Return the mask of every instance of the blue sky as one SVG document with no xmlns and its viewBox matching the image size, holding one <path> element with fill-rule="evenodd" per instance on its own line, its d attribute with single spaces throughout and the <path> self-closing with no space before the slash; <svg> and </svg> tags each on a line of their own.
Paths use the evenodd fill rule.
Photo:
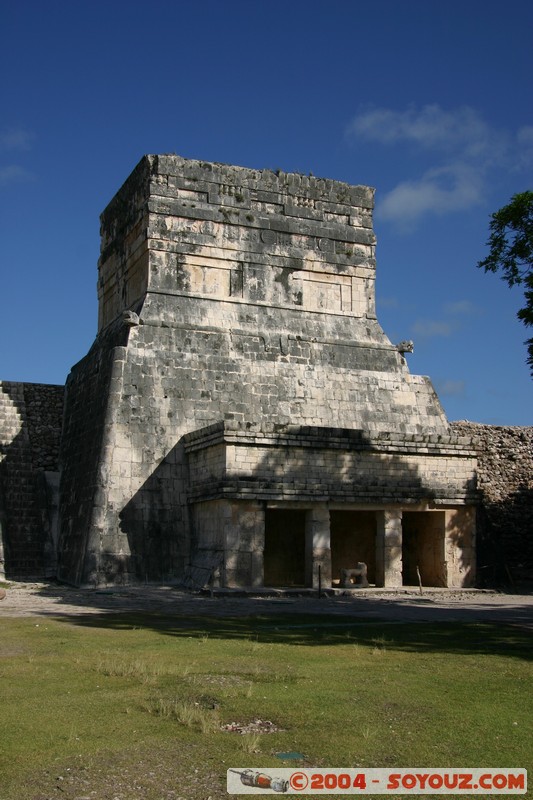
<svg viewBox="0 0 533 800">
<path fill-rule="evenodd" d="M 203 0 L 198 2 L 115 0 L 2 0 L 0 11 L 0 216 L 2 291 L 0 380 L 60 383 L 92 344 L 96 331 L 96 265 L 99 248 L 99 214 L 144 153 L 175 152 L 185 157 L 306 173 L 376 187 L 377 287 L 378 319 L 393 342 L 412 337 L 416 351 L 407 359 L 412 373 L 431 376 L 449 418 L 500 424 L 533 425 L 533 389 L 523 343 L 529 333 L 516 318 L 523 294 L 475 268 L 486 253 L 489 217 L 515 193 L 533 188 L 533 4 L 526 0 L 446 0 L 284 0 Z"/>
</svg>

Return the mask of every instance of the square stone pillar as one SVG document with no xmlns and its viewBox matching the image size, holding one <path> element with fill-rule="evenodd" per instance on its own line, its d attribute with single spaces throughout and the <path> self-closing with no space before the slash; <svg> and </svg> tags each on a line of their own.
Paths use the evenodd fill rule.
<svg viewBox="0 0 533 800">
<path fill-rule="evenodd" d="M 318 588 L 319 582 L 319 566 L 320 568 L 321 584 L 322 588 L 331 588 L 331 570 L 330 527 L 330 520 L 329 507 L 324 503 L 315 506 L 307 511 L 306 518 L 305 541 L 305 568 L 306 586 L 312 588 Z"/>
<path fill-rule="evenodd" d="M 265 514 L 263 504 L 255 501 L 246 502 L 242 501 L 225 501 L 224 516 L 224 574 L 223 585 L 230 588 L 241 587 L 250 587 L 257 588 L 264 586 L 264 577 L 263 562 L 265 535 Z"/>
<path fill-rule="evenodd" d="M 376 512 L 377 523 L 376 538 L 376 585 L 384 587 L 402 587 L 402 510 L 389 510 Z"/>
<path fill-rule="evenodd" d="M 195 536 L 195 545 L 191 567 L 194 580 L 200 585 L 208 581 L 210 586 L 231 588 L 242 587 L 263 587 L 264 517 L 264 508 L 261 503 L 230 500 L 213 500 L 195 504 L 192 509 L 192 518 Z"/>
<path fill-rule="evenodd" d="M 460 507 L 462 508 L 449 509 L 445 511 L 445 541 L 447 572 L 447 588 L 459 588 L 475 586 L 476 576 L 476 511 L 474 507 Z"/>
</svg>

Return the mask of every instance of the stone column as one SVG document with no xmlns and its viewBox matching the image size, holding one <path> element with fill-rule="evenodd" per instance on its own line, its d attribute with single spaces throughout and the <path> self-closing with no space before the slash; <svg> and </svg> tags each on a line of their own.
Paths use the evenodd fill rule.
<svg viewBox="0 0 533 800">
<path fill-rule="evenodd" d="M 475 585 L 476 575 L 476 511 L 474 507 L 463 507 L 461 508 L 449 509 L 445 511 L 446 522 L 445 527 L 445 542 L 447 569 L 447 588 L 456 588 L 471 587 Z"/>
<path fill-rule="evenodd" d="M 330 520 L 329 507 L 324 503 L 316 505 L 307 512 L 306 517 L 305 544 L 305 568 L 306 586 L 312 588 L 318 588 L 319 578 L 319 567 L 320 565 L 321 584 L 323 588 L 331 588 L 331 560 L 330 537 Z"/>
<path fill-rule="evenodd" d="M 224 586 L 229 587 L 260 587 L 264 585 L 264 574 L 263 563 L 265 532 L 265 516 L 263 504 L 255 501 L 223 501 L 224 505 Z"/>
<path fill-rule="evenodd" d="M 377 512 L 376 551 L 376 585 L 386 587 L 402 587 L 402 510 L 391 509 Z"/>
<path fill-rule="evenodd" d="M 251 538 L 251 561 L 250 574 L 251 578 L 250 585 L 255 588 L 264 586 L 264 558 L 265 536 L 265 507 L 263 503 L 255 503 L 254 528 Z"/>
</svg>

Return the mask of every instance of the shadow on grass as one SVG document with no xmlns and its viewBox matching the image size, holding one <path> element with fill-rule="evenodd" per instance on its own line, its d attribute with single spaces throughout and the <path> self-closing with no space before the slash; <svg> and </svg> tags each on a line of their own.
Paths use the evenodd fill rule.
<svg viewBox="0 0 533 800">
<path fill-rule="evenodd" d="M 147 630 L 167 636 L 216 640 L 239 640 L 247 644 L 251 642 L 306 646 L 329 646 L 355 644 L 371 647 L 382 645 L 388 651 L 485 655 L 496 655 L 529 660 L 533 659 L 532 636 L 530 632 L 512 624 L 464 622 L 442 622 L 437 625 L 429 622 L 380 622 L 354 618 L 334 619 L 327 615 L 268 615 L 221 619 L 200 616 L 188 617 L 169 616 L 164 614 L 127 612 L 63 618 L 69 623 L 94 629 L 131 630 Z"/>
</svg>

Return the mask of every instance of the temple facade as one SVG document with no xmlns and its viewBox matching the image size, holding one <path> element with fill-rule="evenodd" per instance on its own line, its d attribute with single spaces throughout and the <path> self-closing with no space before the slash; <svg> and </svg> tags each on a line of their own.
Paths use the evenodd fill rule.
<svg viewBox="0 0 533 800">
<path fill-rule="evenodd" d="M 170 581 L 193 587 L 309 587 L 337 585 L 342 570 L 364 561 L 371 584 L 388 587 L 415 585 L 461 587 L 475 584 L 476 455 L 469 437 L 453 434 L 429 378 L 410 374 L 405 358 L 411 343 L 392 344 L 377 321 L 375 311 L 375 238 L 372 225 L 373 189 L 330 180 L 188 160 L 173 155 L 145 156 L 102 214 L 98 288 L 99 324 L 95 344 L 68 376 L 60 457 L 58 578 L 71 584 L 89 586 L 145 581 Z"/>
</svg>

